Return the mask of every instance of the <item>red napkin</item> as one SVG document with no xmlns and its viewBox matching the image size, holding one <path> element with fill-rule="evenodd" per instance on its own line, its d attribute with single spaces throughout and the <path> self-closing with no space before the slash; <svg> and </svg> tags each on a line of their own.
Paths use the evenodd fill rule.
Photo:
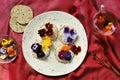
<svg viewBox="0 0 120 80">
<path fill-rule="evenodd" d="M 0 80 L 120 80 L 120 74 L 119 76 L 120 70 L 120 42 L 119 44 L 120 38 L 120 13 L 119 8 L 120 10 L 120 4 L 119 6 L 120 1 L 118 0 L 71 0 L 1 0 L 0 3 L 0 34 L 8 34 L 14 38 L 15 38 L 17 42 L 19 47 L 19 51 L 17 59 L 11 63 L 7 64 L 0 64 Z M 43 75 L 37 72 L 31 68 L 25 60 L 23 55 L 22 48 L 22 38 L 23 34 L 18 34 L 12 31 L 9 26 L 10 15 L 10 11 L 13 6 L 17 5 L 18 4 L 26 5 L 30 7 L 31 7 L 34 13 L 34 16 L 36 16 L 41 13 L 54 10 L 63 11 L 69 13 L 79 19 L 80 21 L 83 25 L 86 31 L 88 40 L 88 51 L 84 61 L 78 69 L 66 75 L 57 77 L 51 77 Z M 112 35 L 108 36 L 101 36 L 95 33 L 93 29 L 92 22 L 91 23 L 93 15 L 97 12 L 98 9 L 100 4 L 104 4 L 106 9 L 111 12 L 117 16 L 119 22 L 117 28 L 117 29 Z"/>
</svg>

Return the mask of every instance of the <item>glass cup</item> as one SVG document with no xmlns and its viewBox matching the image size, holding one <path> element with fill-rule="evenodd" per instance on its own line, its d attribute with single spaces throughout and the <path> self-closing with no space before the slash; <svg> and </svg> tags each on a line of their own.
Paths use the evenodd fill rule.
<svg viewBox="0 0 120 80">
<path fill-rule="evenodd" d="M 101 9 L 93 16 L 93 26 L 97 32 L 103 35 L 110 35 L 116 30 L 117 24 L 117 19 L 115 15 L 108 11 L 104 9 L 104 5 L 101 5 Z"/>
<path fill-rule="evenodd" d="M 13 59 L 14 61 L 17 56 L 17 54 L 18 50 L 16 41 L 14 39 L 7 35 L 0 35 L 0 63 L 9 63 L 13 61 Z"/>
</svg>

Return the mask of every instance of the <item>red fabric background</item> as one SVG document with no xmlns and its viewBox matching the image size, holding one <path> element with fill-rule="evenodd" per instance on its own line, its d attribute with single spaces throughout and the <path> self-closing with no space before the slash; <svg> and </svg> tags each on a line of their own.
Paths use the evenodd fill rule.
<svg viewBox="0 0 120 80">
<path fill-rule="evenodd" d="M 100 64 L 94 59 L 93 52 L 100 58 L 103 58 L 110 61 L 115 68 L 120 72 L 120 42 L 119 44 L 120 38 L 120 4 L 119 6 L 120 0 L 0 0 L 0 34 L 8 34 L 14 38 L 15 38 L 18 44 L 19 48 L 19 53 L 17 59 L 11 63 L 7 64 L 0 64 L 0 80 L 120 80 L 120 74 L 119 76 L 112 71 L 111 69 L 107 68 L 103 65 Z M 19 4 L 21 4 L 30 6 L 32 9 L 34 13 L 34 16 L 36 16 L 41 13 L 48 11 L 56 10 L 61 11 L 69 12 L 70 7 L 74 5 L 76 6 L 76 11 L 72 13 L 72 15 L 79 19 L 83 25 L 86 31 L 88 40 L 88 51 L 85 59 L 81 66 L 78 69 L 71 73 L 64 76 L 54 77 L 45 76 L 38 73 L 31 68 L 25 60 L 23 56 L 22 47 L 22 35 L 24 34 L 18 34 L 12 31 L 9 26 L 10 15 L 10 11 L 13 6 Z M 98 6 L 101 4 L 104 4 L 107 10 L 111 12 L 117 16 L 119 22 L 118 25 L 117 29 L 114 34 L 113 34 L 110 36 L 99 36 L 92 31 L 94 31 L 91 22 L 93 16 L 96 12 L 98 10 Z M 107 58 L 106 55 L 103 54 L 107 54 Z"/>
</svg>

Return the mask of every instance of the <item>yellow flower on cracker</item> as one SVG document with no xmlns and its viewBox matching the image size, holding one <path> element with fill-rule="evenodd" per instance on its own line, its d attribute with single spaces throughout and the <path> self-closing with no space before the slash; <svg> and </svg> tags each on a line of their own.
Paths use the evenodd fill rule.
<svg viewBox="0 0 120 80">
<path fill-rule="evenodd" d="M 41 43 L 42 47 L 42 50 L 45 51 L 46 49 L 46 47 L 50 47 L 52 44 L 52 42 L 50 38 L 49 37 L 45 37 L 47 38 L 44 38 L 42 44 Z"/>
<path fill-rule="evenodd" d="M 43 39 L 43 44 L 44 44 L 49 47 L 50 46 L 52 45 L 52 42 L 50 38 L 49 37 L 45 37 L 47 38 Z"/>
<path fill-rule="evenodd" d="M 42 50 L 45 51 L 46 49 L 46 45 L 45 44 L 41 44 L 42 46 Z"/>
</svg>

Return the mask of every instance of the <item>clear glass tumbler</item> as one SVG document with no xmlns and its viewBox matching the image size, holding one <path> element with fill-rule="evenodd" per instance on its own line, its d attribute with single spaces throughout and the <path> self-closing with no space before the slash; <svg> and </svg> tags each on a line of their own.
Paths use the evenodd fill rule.
<svg viewBox="0 0 120 80">
<path fill-rule="evenodd" d="M 116 16 L 112 13 L 106 10 L 105 11 L 104 5 L 101 5 L 101 9 L 93 16 L 93 26 L 97 32 L 103 35 L 110 35 L 111 34 L 116 30 L 117 26 L 117 20 Z"/>
</svg>

